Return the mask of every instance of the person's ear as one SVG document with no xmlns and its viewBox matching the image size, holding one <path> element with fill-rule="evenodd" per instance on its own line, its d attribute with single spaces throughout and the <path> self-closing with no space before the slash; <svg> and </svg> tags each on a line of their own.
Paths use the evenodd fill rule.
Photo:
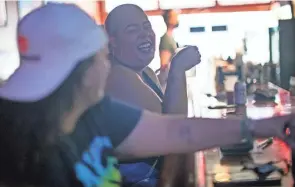
<svg viewBox="0 0 295 187">
<path fill-rule="evenodd" d="M 116 48 L 117 46 L 116 41 L 114 37 L 109 37 L 109 44 L 112 48 Z"/>
</svg>

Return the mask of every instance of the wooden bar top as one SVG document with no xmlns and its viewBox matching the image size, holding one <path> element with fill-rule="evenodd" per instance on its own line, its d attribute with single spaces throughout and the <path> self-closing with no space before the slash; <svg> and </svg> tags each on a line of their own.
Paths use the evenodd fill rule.
<svg viewBox="0 0 295 187">
<path fill-rule="evenodd" d="M 290 149 L 285 143 L 277 139 L 274 139 L 274 143 L 264 150 L 258 149 L 257 146 L 262 140 L 256 140 L 254 144 L 254 148 L 248 156 L 230 157 L 223 157 L 219 148 L 199 152 L 195 153 L 196 164 L 195 162 L 196 177 L 196 186 L 201 187 L 214 187 L 213 181 L 227 181 L 254 180 L 258 178 L 253 171 L 240 171 L 244 166 L 241 162 L 242 160 L 249 163 L 251 162 L 257 164 L 264 164 L 271 161 L 275 161 L 290 160 Z M 270 117 L 279 113 L 285 112 L 286 107 L 282 105 L 279 100 L 277 106 L 272 103 L 263 103 L 255 104 L 251 101 L 248 101 L 247 108 L 247 116 L 254 118 L 263 118 Z M 199 111 L 200 117 L 205 117 L 220 118 L 225 117 L 226 111 L 224 110 L 209 110 L 204 106 L 197 108 L 195 105 L 195 110 Z M 275 172 L 268 177 L 273 178 L 282 178 L 281 182 L 281 186 L 285 187 L 289 187 L 293 186 L 293 179 L 290 173 L 287 176 L 283 177 L 279 174 Z M 278 89 L 278 98 L 280 93 L 287 91 L 269 83 L 268 87 Z M 275 165 L 283 169 L 287 169 L 285 162 L 280 162 Z M 216 101 L 210 101 L 212 106 L 212 103 L 221 104 Z"/>
</svg>

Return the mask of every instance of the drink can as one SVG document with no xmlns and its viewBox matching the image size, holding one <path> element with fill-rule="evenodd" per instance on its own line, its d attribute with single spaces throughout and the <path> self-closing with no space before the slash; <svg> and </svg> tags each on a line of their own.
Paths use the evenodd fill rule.
<svg viewBox="0 0 295 187">
<path fill-rule="evenodd" d="M 290 103 L 290 93 L 287 91 L 282 91 L 284 90 L 280 91 L 279 90 L 279 94 L 280 104 L 285 105 L 291 104 Z"/>
</svg>

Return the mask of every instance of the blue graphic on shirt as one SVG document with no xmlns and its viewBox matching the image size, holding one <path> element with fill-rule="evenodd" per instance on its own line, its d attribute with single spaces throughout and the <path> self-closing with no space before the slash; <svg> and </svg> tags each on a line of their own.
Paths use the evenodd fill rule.
<svg viewBox="0 0 295 187">
<path fill-rule="evenodd" d="M 103 151 L 108 149 L 112 149 L 112 145 L 108 137 L 96 137 L 92 142 L 88 150 L 83 153 L 82 157 L 82 161 L 76 163 L 75 168 L 76 175 L 79 180 L 83 185 L 85 187 L 119 187 L 121 183 L 121 176 L 119 170 L 115 167 L 118 163 L 117 159 L 112 155 L 103 155 Z M 103 159 L 106 161 L 105 166 L 103 164 Z"/>
</svg>

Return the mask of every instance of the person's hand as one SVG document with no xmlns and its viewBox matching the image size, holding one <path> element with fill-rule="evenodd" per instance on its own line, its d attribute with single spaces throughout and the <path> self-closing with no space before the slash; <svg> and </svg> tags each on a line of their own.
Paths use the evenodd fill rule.
<svg viewBox="0 0 295 187">
<path fill-rule="evenodd" d="M 179 72 L 183 72 L 188 70 L 190 69 L 201 62 L 201 56 L 199 50 L 197 46 L 187 46 L 183 48 L 179 48 L 176 52 L 171 61 L 171 69 Z"/>
<path fill-rule="evenodd" d="M 257 120 L 253 121 L 254 123 L 254 134 L 259 137 L 275 137 L 279 138 L 289 144 L 292 149 L 295 149 L 295 116 L 294 114 L 290 114 L 288 115 L 280 116 L 276 116 L 272 118 Z"/>
<path fill-rule="evenodd" d="M 291 149 L 295 149 L 295 117 L 293 113 L 292 115 L 286 116 L 282 118 L 286 121 L 285 122 L 280 129 L 278 129 L 277 133 L 277 137 L 281 139 L 287 143 L 290 147 Z"/>
</svg>

